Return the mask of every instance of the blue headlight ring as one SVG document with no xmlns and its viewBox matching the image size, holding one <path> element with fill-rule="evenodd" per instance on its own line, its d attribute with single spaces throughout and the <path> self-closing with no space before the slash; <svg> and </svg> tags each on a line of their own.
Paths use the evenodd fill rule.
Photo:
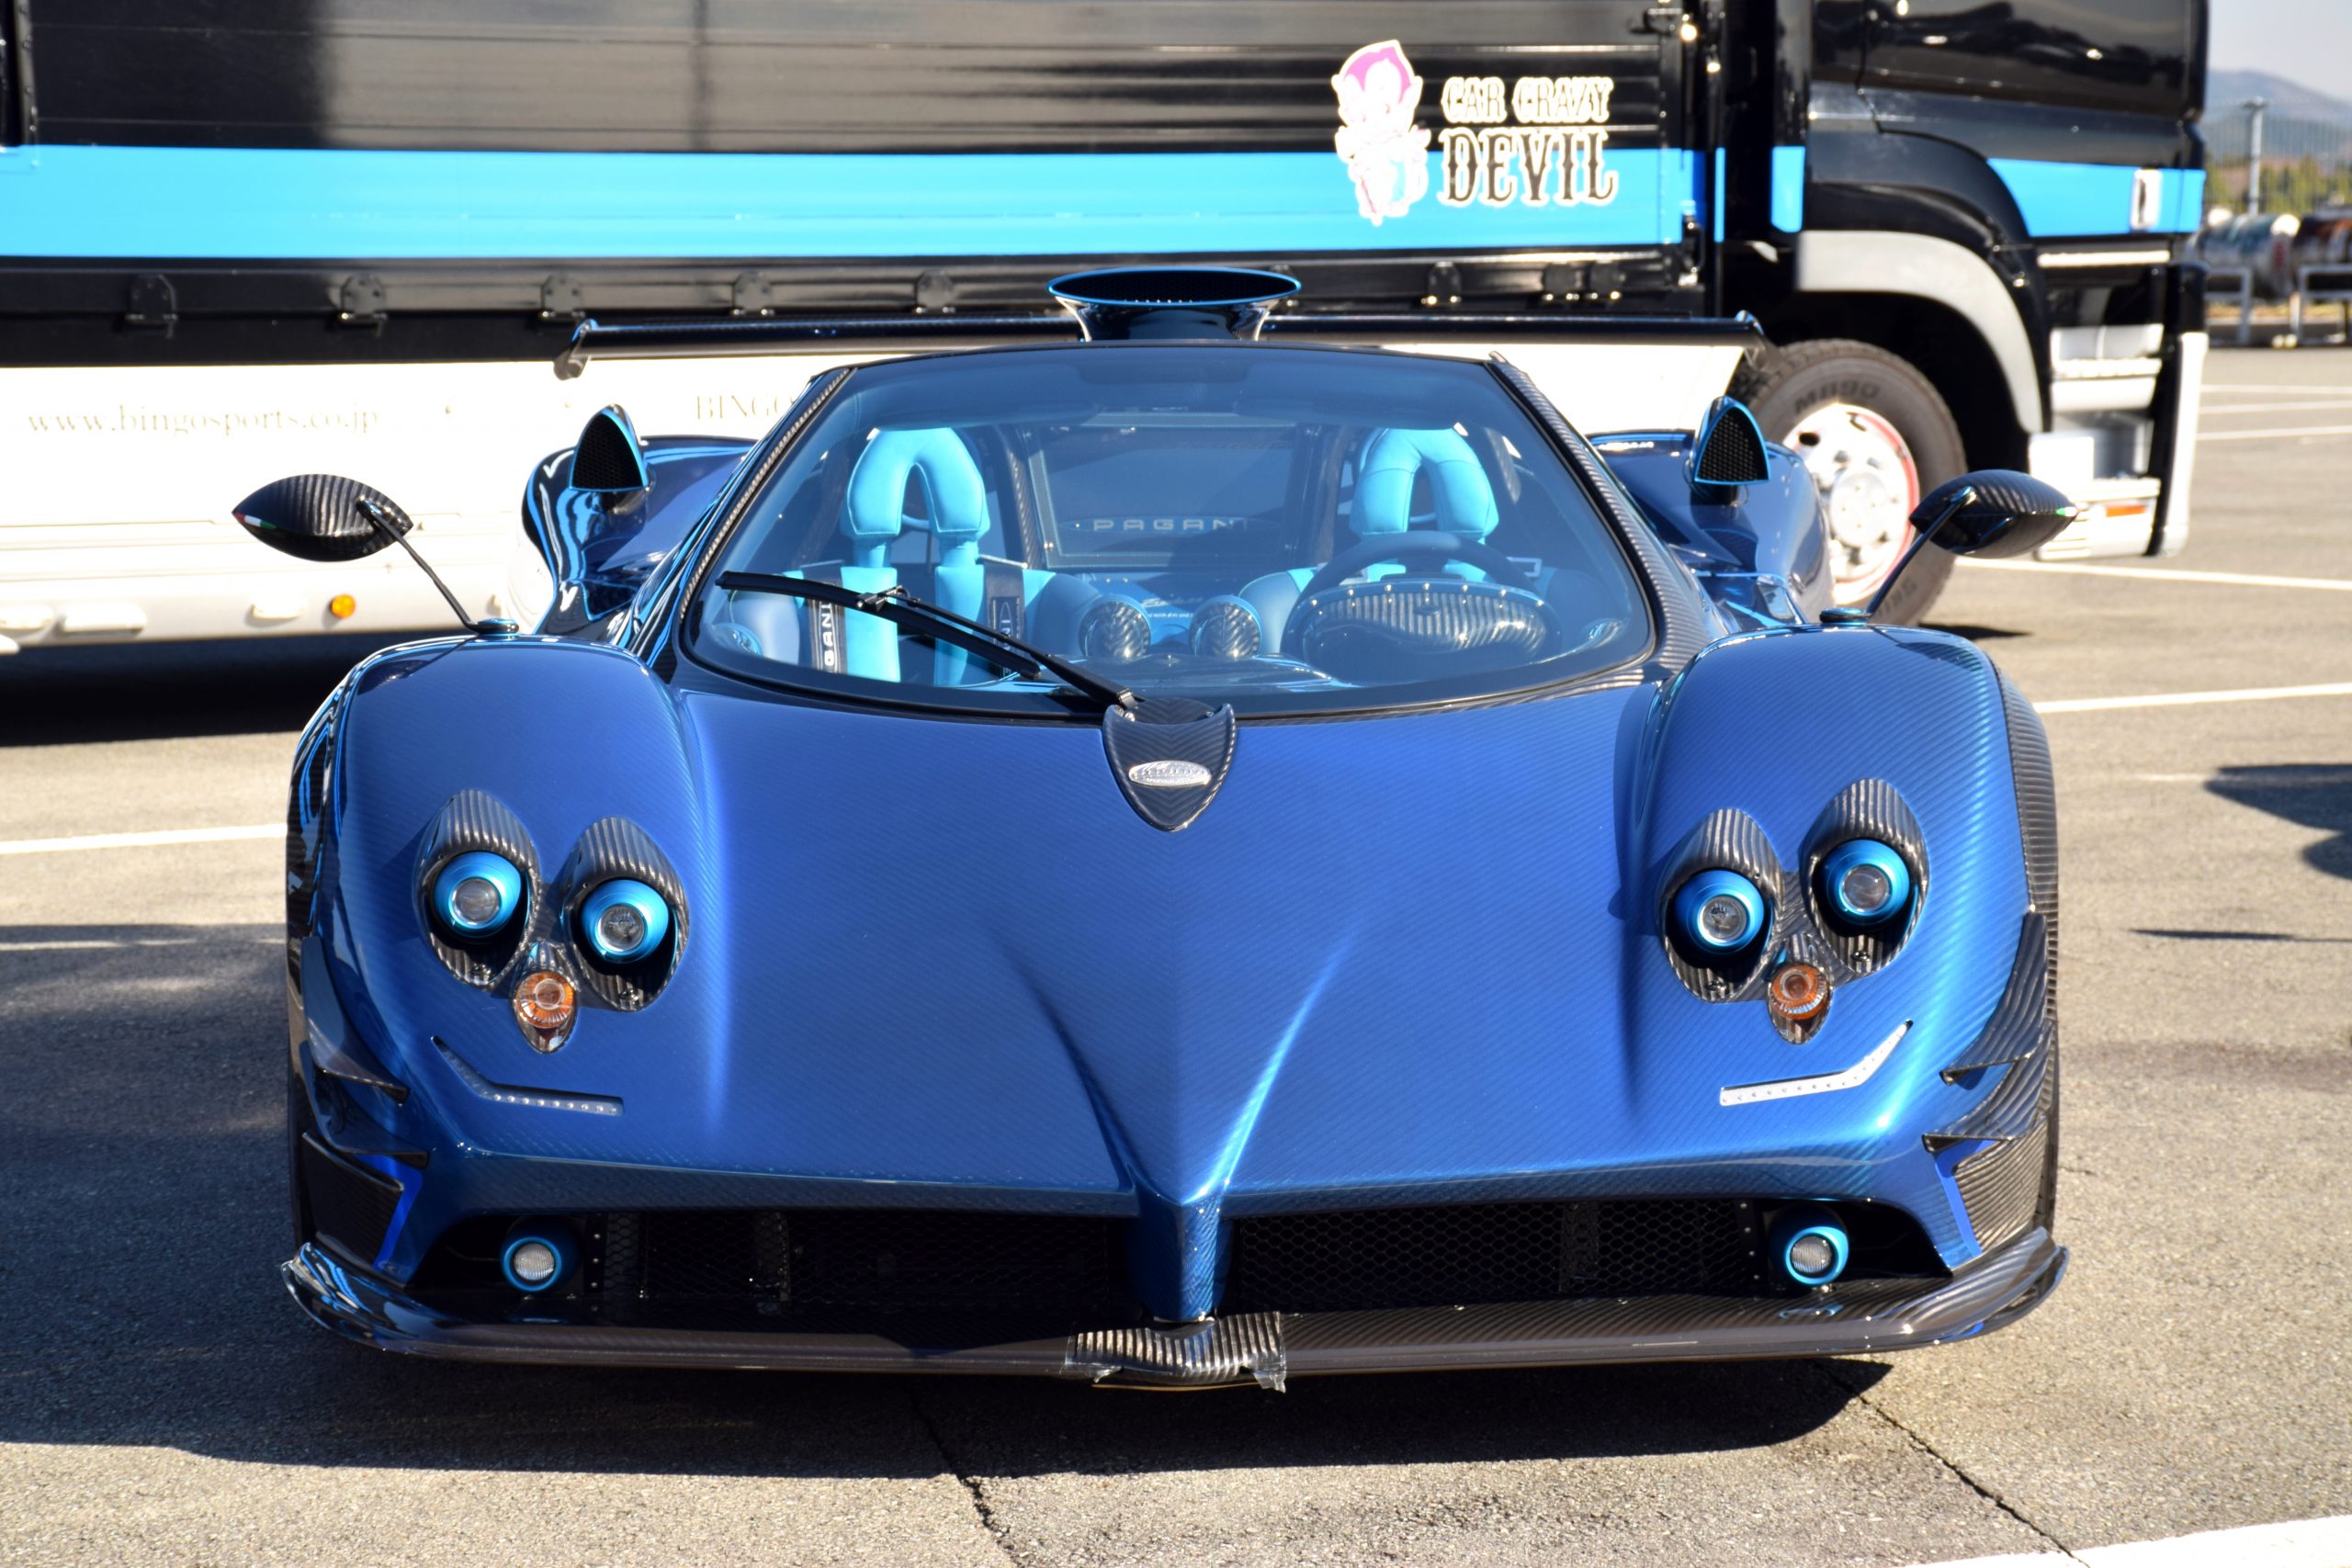
<svg viewBox="0 0 2352 1568">
<path fill-rule="evenodd" d="M 1764 894 L 1750 878 L 1737 872 L 1718 868 L 1698 872 L 1685 882 L 1672 899 L 1672 913 L 1681 935 L 1703 949 L 1725 954 L 1745 951 L 1765 931 L 1770 909 Z M 1705 931 L 1699 916 L 1711 900 L 1727 894 L 1736 900 L 1747 913 L 1747 923 L 1736 940 L 1724 942 L 1714 941 Z"/>
<path fill-rule="evenodd" d="M 1858 926 L 1875 926 L 1898 918 L 1908 908 L 1912 898 L 1913 878 L 1909 864 L 1899 852 L 1880 840 L 1853 838 L 1837 846 L 1825 857 L 1822 866 L 1823 893 L 1830 907 L 1840 919 Z M 1878 870 L 1886 878 L 1891 892 L 1885 905 L 1874 911 L 1859 911 L 1847 903 L 1842 885 L 1851 871 L 1866 866 Z"/>
<path fill-rule="evenodd" d="M 581 937 L 592 953 L 607 964 L 627 964 L 644 959 L 658 952 L 668 935 L 673 919 L 666 899 L 651 886 L 634 879 L 616 878 L 601 884 L 590 892 L 580 908 Z M 619 904 L 634 909 L 643 921 L 644 932 L 639 942 L 624 949 L 612 947 L 603 940 L 599 928 L 605 914 Z"/>
<path fill-rule="evenodd" d="M 459 939 L 479 939 L 494 935 L 510 925 L 524 903 L 525 883 L 520 870 L 505 857 L 492 852 L 474 851 L 454 856 L 436 874 L 433 885 L 432 911 L 437 923 L 448 933 Z M 471 923 L 460 917 L 455 897 L 464 882 L 476 879 L 489 881 L 500 894 L 498 915 L 486 922 Z"/>
</svg>

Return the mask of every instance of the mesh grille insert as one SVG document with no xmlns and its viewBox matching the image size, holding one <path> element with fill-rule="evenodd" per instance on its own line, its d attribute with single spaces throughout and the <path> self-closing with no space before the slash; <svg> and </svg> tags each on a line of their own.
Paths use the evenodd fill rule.
<svg viewBox="0 0 2352 1568">
<path fill-rule="evenodd" d="M 308 1133 L 302 1136 L 300 1152 L 305 1198 L 313 1230 L 321 1238 L 333 1241 L 355 1259 L 372 1260 L 379 1251 L 401 1196 L 401 1186 L 338 1156 Z"/>
<path fill-rule="evenodd" d="M 603 1316 L 631 1323 L 876 1332 L 938 1342 L 1065 1333 L 1080 1322 L 1125 1322 L 1134 1314 L 1125 1296 L 1125 1222 L 1100 1218 L 952 1212 L 832 1210 L 827 1211 L 655 1212 L 606 1216 L 592 1246 L 590 1292 Z"/>
<path fill-rule="evenodd" d="M 1762 1284 L 1753 1205 L 1742 1201 L 1679 1200 L 1409 1208 L 1264 1216 L 1235 1221 L 1222 1313 L 1341 1311 L 1548 1300 L 1577 1296 L 1756 1292 Z"/>
</svg>

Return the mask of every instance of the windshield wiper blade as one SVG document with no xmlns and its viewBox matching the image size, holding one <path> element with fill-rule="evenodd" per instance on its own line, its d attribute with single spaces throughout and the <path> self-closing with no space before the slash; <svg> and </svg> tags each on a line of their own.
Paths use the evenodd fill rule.
<svg viewBox="0 0 2352 1568">
<path fill-rule="evenodd" d="M 1050 674 L 1070 688 L 1113 709 L 1134 710 L 1137 700 L 1130 690 L 1057 654 L 909 593 L 901 585 L 868 593 L 827 581 L 765 573 L 734 571 L 720 573 L 717 585 L 723 590 L 782 594 L 856 610 L 926 634 L 1033 680 Z"/>
</svg>

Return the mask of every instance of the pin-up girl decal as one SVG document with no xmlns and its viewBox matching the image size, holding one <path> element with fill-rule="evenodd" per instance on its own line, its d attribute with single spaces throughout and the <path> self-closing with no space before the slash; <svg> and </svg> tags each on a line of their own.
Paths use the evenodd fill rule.
<svg viewBox="0 0 2352 1568">
<path fill-rule="evenodd" d="M 1336 150 L 1348 165 L 1363 215 L 1377 226 L 1386 218 L 1403 216 L 1430 188 L 1427 157 L 1430 132 L 1415 124 L 1424 84 L 1396 40 L 1391 39 L 1357 49 L 1332 79 L 1342 123 L 1335 138 Z"/>
</svg>

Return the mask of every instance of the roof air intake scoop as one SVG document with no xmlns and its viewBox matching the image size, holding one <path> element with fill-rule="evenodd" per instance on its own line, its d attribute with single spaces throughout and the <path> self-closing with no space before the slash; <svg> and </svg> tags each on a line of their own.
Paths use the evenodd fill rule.
<svg viewBox="0 0 2352 1568">
<path fill-rule="evenodd" d="M 1161 266 L 1104 269 L 1065 275 L 1048 284 L 1050 293 L 1073 313 L 1088 341 L 1236 339 L 1253 342 L 1274 304 L 1299 292 L 1299 281 L 1280 273 L 1242 268 Z"/>
</svg>

